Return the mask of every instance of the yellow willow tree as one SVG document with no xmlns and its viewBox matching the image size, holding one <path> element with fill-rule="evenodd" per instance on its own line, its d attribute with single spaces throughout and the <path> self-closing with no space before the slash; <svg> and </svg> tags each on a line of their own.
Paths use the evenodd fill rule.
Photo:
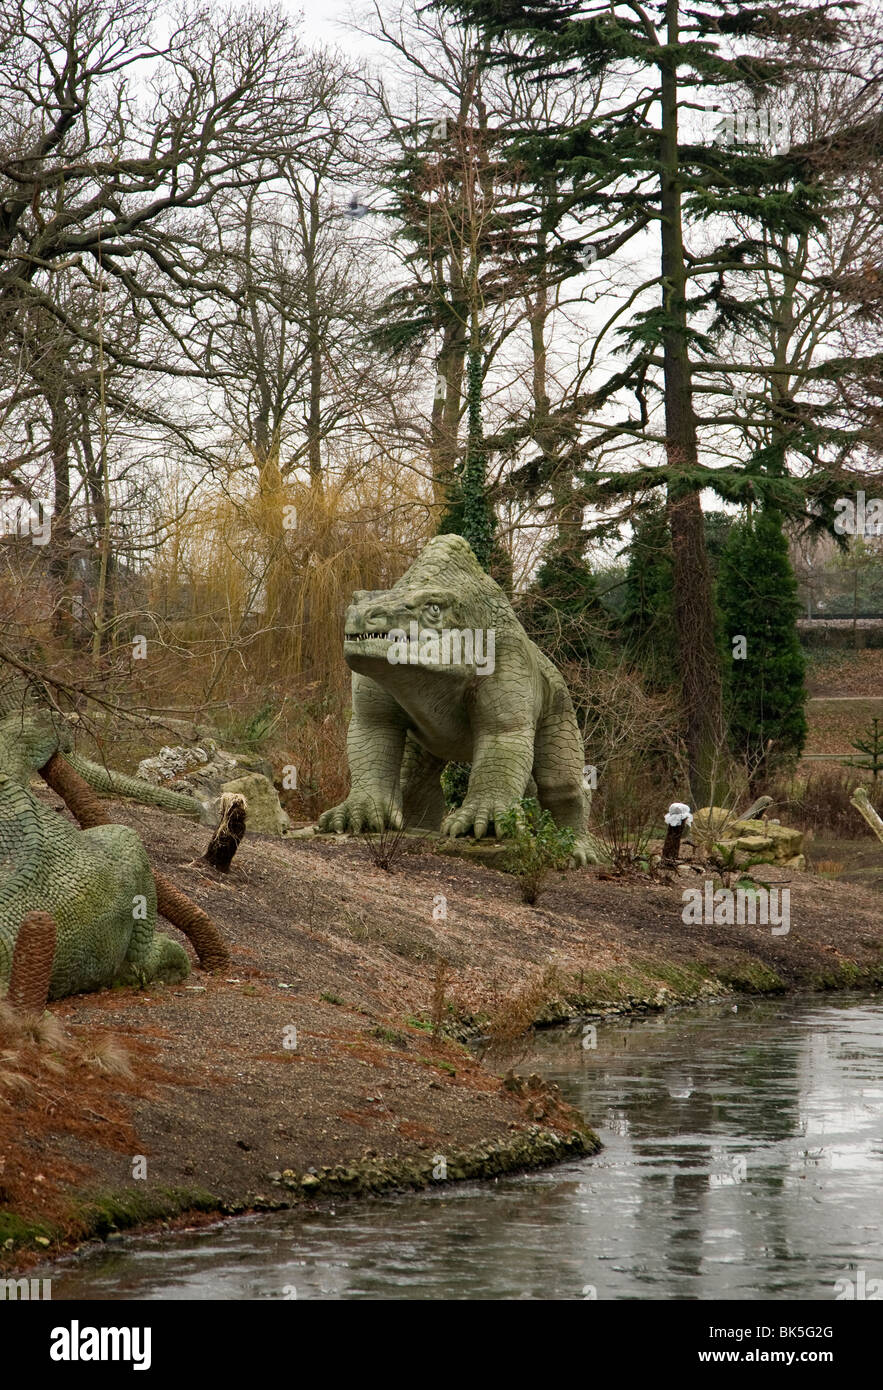
<svg viewBox="0 0 883 1390">
<path fill-rule="evenodd" d="M 158 609 L 160 595 L 175 592 L 172 603 L 165 599 L 177 644 L 201 658 L 203 704 L 219 698 L 236 699 L 247 691 L 313 690 L 321 699 L 338 700 L 349 689 L 349 674 L 341 654 L 343 616 L 354 589 L 390 587 L 430 535 L 432 510 L 421 466 L 384 456 L 376 459 L 340 458 L 326 471 L 323 488 L 314 487 L 308 475 L 284 478 L 278 466 L 261 469 L 260 485 L 252 494 L 232 486 L 196 498 L 185 515 L 169 526 L 169 542 L 159 550 L 151 575 L 152 605 Z"/>
</svg>

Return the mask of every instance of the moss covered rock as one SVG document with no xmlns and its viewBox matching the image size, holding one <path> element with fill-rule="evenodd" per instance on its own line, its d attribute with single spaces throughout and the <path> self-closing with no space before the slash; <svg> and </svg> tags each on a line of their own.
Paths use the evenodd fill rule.
<svg viewBox="0 0 883 1390">
<path fill-rule="evenodd" d="M 714 806 L 701 809 L 694 814 L 693 831 L 695 838 L 711 840 L 722 853 L 736 852 L 736 863 L 740 865 L 759 862 L 788 863 L 801 855 L 803 846 L 803 832 L 768 820 L 736 820 L 726 808 Z"/>
</svg>

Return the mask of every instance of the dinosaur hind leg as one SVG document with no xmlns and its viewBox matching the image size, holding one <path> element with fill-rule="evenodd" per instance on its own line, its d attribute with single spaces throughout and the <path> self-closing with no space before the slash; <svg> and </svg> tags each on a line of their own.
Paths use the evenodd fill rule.
<svg viewBox="0 0 883 1390">
<path fill-rule="evenodd" d="M 537 798 L 542 808 L 548 810 L 559 827 L 572 829 L 576 838 L 574 860 L 578 865 L 596 861 L 599 856 L 588 834 L 588 819 L 591 795 L 583 788 L 583 747 L 572 709 L 548 714 L 541 722 L 536 733 L 533 775 L 537 788 Z"/>
<path fill-rule="evenodd" d="M 438 830 L 446 811 L 440 780 L 445 763 L 424 749 L 409 735 L 406 741 L 402 762 L 401 781 L 404 823 L 407 827 L 417 829 Z"/>
<path fill-rule="evenodd" d="M 152 871 L 144 847 L 136 833 L 126 826 L 102 825 L 83 832 L 82 839 L 106 864 L 110 863 L 105 910 L 93 923 L 97 952 L 111 978 L 101 982 L 142 985 L 154 980 L 175 983 L 185 978 L 191 970 L 188 955 L 181 945 L 156 930 L 157 894 Z M 118 962 L 116 968 L 111 964 L 115 955 Z"/>
<path fill-rule="evenodd" d="M 133 921 L 131 938 L 122 973 L 132 980 L 142 984 L 154 980 L 175 983 L 187 977 L 190 971 L 188 954 L 180 944 L 156 930 L 156 890 L 151 870 L 145 855 L 140 878 L 141 895 L 146 901 L 145 919 Z"/>
<path fill-rule="evenodd" d="M 160 980 L 166 983 L 179 983 L 190 974 L 190 963 L 186 952 L 180 944 L 161 933 L 155 932 L 149 947 L 142 957 L 137 968 L 127 963 L 126 969 L 145 981 Z"/>
</svg>

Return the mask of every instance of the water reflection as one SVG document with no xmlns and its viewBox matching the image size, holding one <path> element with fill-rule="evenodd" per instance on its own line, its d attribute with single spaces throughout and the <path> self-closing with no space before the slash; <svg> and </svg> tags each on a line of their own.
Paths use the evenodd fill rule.
<svg viewBox="0 0 883 1390">
<path fill-rule="evenodd" d="M 262 1217 L 101 1253 L 54 1272 L 53 1296 L 99 1298 L 547 1298 L 833 1299 L 838 1278 L 876 1297 L 883 1264 L 883 1011 L 879 997 L 721 1005 L 645 1021 L 597 1026 L 597 1047 L 585 1048 L 583 1028 L 544 1034 L 523 1068 L 554 1078 L 600 1132 L 606 1149 L 594 1159 L 486 1185 L 438 1187 L 428 1193 L 347 1204 L 315 1214 Z"/>
</svg>

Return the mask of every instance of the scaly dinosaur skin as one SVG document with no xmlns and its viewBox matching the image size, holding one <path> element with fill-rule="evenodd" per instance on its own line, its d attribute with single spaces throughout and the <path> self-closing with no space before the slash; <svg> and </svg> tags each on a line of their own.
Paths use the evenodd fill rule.
<svg viewBox="0 0 883 1390">
<path fill-rule="evenodd" d="M 0 719 L 0 988 L 8 985 L 15 942 L 24 915 L 35 910 L 51 912 L 57 926 L 57 943 L 49 990 L 50 999 L 118 984 L 141 984 L 157 979 L 176 983 L 189 974 L 189 960 L 182 947 L 156 931 L 156 891 L 147 855 L 136 833 L 125 826 L 108 825 L 81 832 L 50 808 L 41 804 L 28 789 L 31 772 L 44 766 L 65 740 L 50 712 L 30 709 Z M 133 914 L 145 903 L 143 919 Z"/>
<path fill-rule="evenodd" d="M 345 619 L 344 657 L 352 670 L 352 714 L 347 743 L 352 788 L 345 802 L 320 816 L 320 831 L 373 830 L 408 823 L 455 836 L 470 834 L 481 839 L 493 825 L 499 838 L 501 817 L 512 804 L 534 791 L 560 827 L 570 827 L 576 835 L 575 863 L 584 864 L 596 858 L 587 833 L 589 798 L 583 787 L 584 751 L 570 696 L 560 672 L 526 635 L 503 591 L 481 568 L 465 539 L 447 534 L 431 540 L 404 576 L 389 591 L 356 591 Z M 421 632 L 478 631 L 495 637 L 494 672 L 480 675 L 476 664 L 390 663 L 391 630 L 409 631 L 413 621 Z M 448 761 L 472 763 L 468 791 L 464 803 L 445 818 L 439 775 Z"/>
<path fill-rule="evenodd" d="M 150 805 L 188 816 L 199 817 L 202 807 L 200 801 L 194 796 L 184 794 L 108 768 L 69 750 L 65 750 L 65 758 L 94 791 L 113 797 L 129 797 L 143 804 Z"/>
</svg>

